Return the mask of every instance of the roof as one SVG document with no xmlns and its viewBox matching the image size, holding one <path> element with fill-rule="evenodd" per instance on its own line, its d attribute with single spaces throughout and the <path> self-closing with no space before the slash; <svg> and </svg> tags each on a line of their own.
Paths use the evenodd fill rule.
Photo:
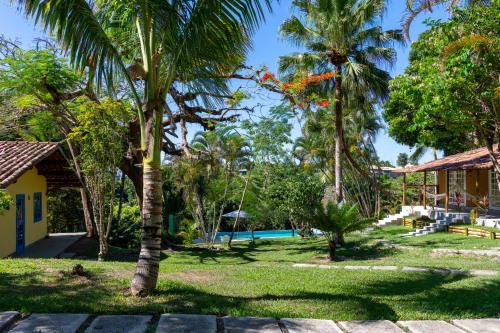
<svg viewBox="0 0 500 333">
<path fill-rule="evenodd" d="M 49 188 L 64 184 L 71 187 L 79 187 L 80 183 L 63 154 L 58 143 L 50 142 L 5 141 L 0 141 L 0 188 L 5 188 L 14 182 L 27 171 L 36 166 L 39 174 L 47 178 Z"/>
<path fill-rule="evenodd" d="M 408 173 L 422 171 L 456 170 L 481 169 L 489 169 L 493 167 L 488 151 L 489 150 L 485 147 L 480 148 L 449 156 L 436 160 L 417 166 L 406 167 L 396 170 L 396 172 L 403 173 Z M 494 145 L 493 149 L 496 160 L 500 162 L 500 153 L 497 149 L 497 145 Z"/>
</svg>

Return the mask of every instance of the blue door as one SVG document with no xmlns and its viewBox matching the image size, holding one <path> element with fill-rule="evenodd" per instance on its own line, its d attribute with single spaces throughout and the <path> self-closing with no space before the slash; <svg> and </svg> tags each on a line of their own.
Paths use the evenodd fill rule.
<svg viewBox="0 0 500 333">
<path fill-rule="evenodd" d="M 17 194 L 16 197 L 16 253 L 22 253 L 25 248 L 25 223 L 26 219 L 25 218 L 26 214 L 25 213 L 25 194 Z"/>
</svg>

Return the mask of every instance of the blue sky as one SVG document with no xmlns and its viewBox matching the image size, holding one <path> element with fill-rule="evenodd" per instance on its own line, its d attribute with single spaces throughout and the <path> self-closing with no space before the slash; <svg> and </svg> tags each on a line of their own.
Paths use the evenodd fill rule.
<svg viewBox="0 0 500 333">
<path fill-rule="evenodd" d="M 280 4 L 274 6 L 273 13 L 267 16 L 266 22 L 257 32 L 254 37 L 253 48 L 249 55 L 247 63 L 254 66 L 267 65 L 271 71 L 275 71 L 278 57 L 296 50 L 278 36 L 278 27 L 293 11 L 290 5 L 291 0 L 281 0 Z M 17 12 L 16 8 L 10 6 L 8 0 L 0 0 L 0 33 L 6 37 L 19 39 L 23 44 L 25 48 L 32 46 L 34 38 L 45 36 L 42 32 L 34 26 L 33 22 L 28 20 L 22 15 Z M 376 143 L 377 151 L 381 159 L 390 161 L 394 163 L 399 152 L 410 152 L 410 148 L 398 144 L 383 131 L 378 137 Z M 388 9 L 383 21 L 384 28 L 389 29 L 399 28 L 401 18 L 403 16 L 405 0 L 391 0 Z M 416 19 L 411 30 L 411 40 L 416 40 L 419 34 L 426 29 L 423 21 L 428 17 L 435 19 L 445 19 L 449 16 L 444 7 L 439 7 L 431 14 L 422 15 Z M 393 76 L 403 72 L 408 63 L 409 44 L 405 47 L 398 47 L 398 57 L 396 65 L 390 71 Z M 429 152 L 420 162 L 429 161 L 433 156 Z"/>
</svg>

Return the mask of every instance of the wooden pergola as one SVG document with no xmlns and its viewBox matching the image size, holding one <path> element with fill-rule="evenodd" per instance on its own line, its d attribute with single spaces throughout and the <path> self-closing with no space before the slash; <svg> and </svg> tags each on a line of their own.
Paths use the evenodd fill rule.
<svg viewBox="0 0 500 333">
<path fill-rule="evenodd" d="M 398 169 L 394 171 L 403 174 L 403 182 L 402 189 L 403 193 L 402 202 L 403 206 L 407 204 L 407 189 L 413 187 L 420 188 L 422 192 L 421 200 L 420 204 L 425 208 L 427 207 L 427 189 L 430 187 L 438 188 L 439 184 L 427 184 L 427 178 L 428 172 L 433 172 L 444 173 L 445 181 L 445 211 L 448 212 L 450 200 L 450 190 L 449 185 L 450 175 L 450 171 L 466 170 L 467 171 L 476 170 L 475 183 L 475 192 L 479 193 L 480 189 L 479 178 L 479 174 L 480 170 L 490 170 L 493 166 L 490 155 L 486 147 L 480 148 L 449 156 L 436 160 L 417 166 L 412 166 Z M 406 173 L 423 172 L 424 179 L 422 184 L 407 184 Z M 494 149 L 494 157 L 500 162 L 500 153 L 495 144 Z"/>
</svg>

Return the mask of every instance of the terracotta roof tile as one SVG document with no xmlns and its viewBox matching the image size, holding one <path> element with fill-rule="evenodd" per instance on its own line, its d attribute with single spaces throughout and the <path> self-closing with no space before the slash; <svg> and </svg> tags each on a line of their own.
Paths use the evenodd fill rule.
<svg viewBox="0 0 500 333">
<path fill-rule="evenodd" d="M 395 172 L 406 173 L 422 171 L 456 170 L 477 169 L 488 169 L 493 167 L 492 163 L 490 159 L 488 151 L 486 147 L 480 148 L 449 156 L 417 166 L 397 169 Z M 494 145 L 495 158 L 500 162 L 500 153 Z"/>
<path fill-rule="evenodd" d="M 15 141 L 0 141 L 0 188 L 4 188 L 16 181 L 22 174 L 30 169 L 38 163 L 59 149 L 58 143 L 48 142 L 37 142 Z"/>
</svg>

